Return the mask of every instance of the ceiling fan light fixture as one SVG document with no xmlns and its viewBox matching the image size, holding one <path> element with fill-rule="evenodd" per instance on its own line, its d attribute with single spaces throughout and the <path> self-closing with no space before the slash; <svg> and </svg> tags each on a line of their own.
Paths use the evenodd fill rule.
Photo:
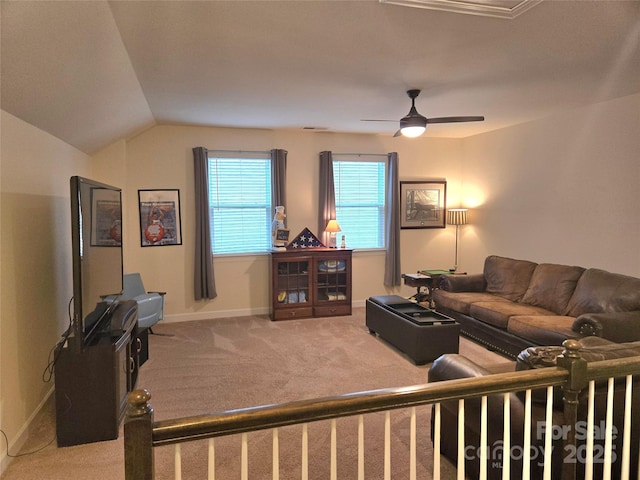
<svg viewBox="0 0 640 480">
<path fill-rule="evenodd" d="M 407 126 L 402 128 L 401 127 L 401 131 L 402 135 L 407 137 L 414 138 L 419 136 L 423 134 L 426 129 L 426 127 L 422 126 Z"/>
<path fill-rule="evenodd" d="M 400 131 L 403 136 L 414 138 L 420 136 L 425 131 L 427 123 L 427 118 L 419 114 L 415 106 L 415 98 L 420 94 L 420 90 L 415 89 L 407 91 L 407 94 L 412 102 L 411 108 L 408 114 L 400 120 Z"/>
<path fill-rule="evenodd" d="M 403 117 L 400 121 L 400 128 L 402 135 L 413 138 L 421 135 L 425 131 L 427 123 L 427 118 L 419 114 L 413 104 L 411 109 L 407 116 Z"/>
</svg>

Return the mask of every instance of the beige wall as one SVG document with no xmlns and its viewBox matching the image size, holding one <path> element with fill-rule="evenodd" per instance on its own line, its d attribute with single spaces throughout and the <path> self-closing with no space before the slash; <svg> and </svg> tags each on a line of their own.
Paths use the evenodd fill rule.
<svg viewBox="0 0 640 480">
<path fill-rule="evenodd" d="M 597 267 L 633 275 L 640 275 L 640 251 L 636 244 L 640 227 L 633 207 L 639 204 L 638 181 L 639 95 L 579 109 L 567 114 L 461 140 L 392 138 L 383 136 L 174 126 L 157 126 L 126 142 L 126 146 L 111 147 L 119 164 L 125 155 L 126 173 L 120 183 L 125 193 L 125 271 L 141 271 L 148 288 L 167 291 L 167 321 L 269 312 L 269 256 L 216 257 L 214 262 L 219 297 L 212 301 L 193 301 L 193 199 L 192 147 L 234 150 L 267 150 L 280 147 L 288 150 L 287 186 L 288 190 L 287 223 L 293 233 L 306 227 L 317 231 L 318 159 L 319 151 L 378 153 L 398 151 L 400 159 L 400 180 L 447 178 L 449 207 L 471 206 L 470 224 L 460 228 L 460 268 L 470 272 L 480 271 L 486 255 L 493 253 L 544 262 L 555 262 Z M 140 248 L 137 206 L 137 189 L 176 188 L 181 192 L 183 246 Z M 402 272 L 412 272 L 422 268 L 448 268 L 453 265 L 455 228 L 408 230 L 401 231 Z M 383 286 L 384 255 L 378 252 L 356 252 L 354 258 L 354 304 L 358 305 L 371 295 L 394 293 L 409 295 L 412 290 L 406 287 L 389 290 Z M 102 151 L 99 157 L 103 163 L 112 156 Z"/>
<path fill-rule="evenodd" d="M 447 178 L 449 185 L 450 199 L 458 205 L 460 193 L 461 140 L 439 139 L 407 139 L 388 136 L 357 135 L 291 131 L 250 130 L 175 126 L 156 126 L 126 143 L 126 177 L 122 183 L 125 193 L 125 271 L 141 271 L 147 289 L 167 291 L 166 308 L 168 321 L 254 313 L 269 313 L 269 255 L 216 257 L 214 261 L 218 296 L 214 301 L 195 302 L 193 298 L 193 237 L 194 227 L 193 164 L 192 147 L 203 146 L 212 149 L 268 151 L 274 147 L 288 150 L 287 183 L 287 226 L 294 234 L 307 227 L 317 234 L 318 156 L 321 150 L 331 150 L 337 153 L 364 153 L 383 154 L 397 150 L 400 160 L 400 176 L 402 180 Z M 141 247 L 137 208 L 137 189 L 173 189 L 180 189 L 181 200 L 183 246 Z M 420 268 L 452 266 L 453 260 L 453 229 L 403 230 L 402 242 L 403 246 L 402 266 L 405 271 L 413 272 Z M 390 291 L 383 286 L 384 254 L 380 252 L 356 252 L 354 259 L 354 299 L 356 306 L 372 295 L 390 293 L 410 294 L 412 290 L 404 287 Z M 102 154 L 101 161 L 108 157 Z"/>
<path fill-rule="evenodd" d="M 1 201 L 0 236 L 1 240 L 0 325 L 0 424 L 10 441 L 10 451 L 16 453 L 24 439 L 22 435 L 28 422 L 53 388 L 53 382 L 46 383 L 42 381 L 49 353 L 69 324 L 67 307 L 72 295 L 72 271 L 70 233 L 69 176 L 77 174 L 88 175 L 91 158 L 57 139 L 2 111 L 1 116 Z M 6 445 L 0 441 L 3 468 L 6 460 Z"/>
<path fill-rule="evenodd" d="M 461 236 L 462 264 L 471 271 L 480 271 L 485 255 L 493 253 L 542 262 L 553 262 L 593 267 L 640 277 L 640 102 L 640 93 L 608 102 L 577 109 L 562 115 L 466 139 L 464 143 L 463 192 L 480 192 L 484 202 L 472 215 L 472 224 L 463 228 Z"/>
<path fill-rule="evenodd" d="M 325 133 L 162 126 L 155 127 L 130 140 L 118 141 L 89 159 L 84 153 L 2 111 L 0 244 L 1 250 L 0 333 L 0 426 L 9 436 L 12 452 L 19 443 L 20 436 L 53 385 L 41 383 L 49 352 L 68 324 L 67 305 L 72 293 L 68 179 L 72 175 L 83 175 L 123 188 L 125 269 L 142 273 L 149 289 L 167 290 L 168 321 L 268 311 L 268 265 L 266 256 L 215 258 L 219 298 L 208 302 L 193 302 L 193 237 L 192 148 L 263 150 L 278 148 L 288 149 L 288 225 L 295 233 L 305 227 L 316 229 L 318 151 L 329 149 L 335 152 L 400 153 L 400 180 L 447 178 L 449 206 L 472 206 L 471 223 L 461 228 L 460 263 L 462 270 L 479 271 L 486 255 L 492 253 L 534 260 L 592 266 L 640 277 L 640 215 L 636 212 L 640 201 L 640 94 L 584 108 L 563 115 L 463 140 L 413 139 Z M 181 189 L 183 246 L 140 248 L 136 190 L 176 188 Z M 402 270 L 408 273 L 424 267 L 449 267 L 453 264 L 454 227 L 444 229 L 402 230 Z M 384 256 L 357 252 L 354 261 L 354 298 L 356 304 L 371 295 L 389 293 L 382 285 Z M 403 286 L 398 292 L 408 296 L 413 290 Z M 3 465 L 6 459 L 6 448 L 0 441 Z"/>
</svg>

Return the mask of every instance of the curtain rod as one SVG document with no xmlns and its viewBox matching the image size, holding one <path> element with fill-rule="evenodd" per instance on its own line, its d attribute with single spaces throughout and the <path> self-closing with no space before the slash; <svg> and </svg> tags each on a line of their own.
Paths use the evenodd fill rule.
<svg viewBox="0 0 640 480">
<path fill-rule="evenodd" d="M 361 157 L 365 156 L 368 157 L 375 156 L 379 156 L 388 157 L 388 154 L 379 154 L 359 153 L 342 153 L 332 152 L 332 155 L 345 156 L 356 156 Z"/>
<path fill-rule="evenodd" d="M 217 152 L 222 153 L 247 154 L 245 153 L 258 154 L 269 154 L 271 153 L 270 149 L 269 151 L 256 151 L 238 150 L 234 150 L 214 149 L 207 149 L 208 152 L 213 152 L 213 153 Z"/>
</svg>

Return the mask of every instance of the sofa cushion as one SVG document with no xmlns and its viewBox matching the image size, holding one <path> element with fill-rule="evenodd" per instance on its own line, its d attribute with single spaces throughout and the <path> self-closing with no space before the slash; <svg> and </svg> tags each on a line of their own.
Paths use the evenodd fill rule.
<svg viewBox="0 0 640 480">
<path fill-rule="evenodd" d="M 447 309 L 469 315 L 471 305 L 476 302 L 500 302 L 509 303 L 506 299 L 498 296 L 482 292 L 458 292 L 456 293 L 443 290 L 435 290 L 433 294 L 434 302 L 438 308 L 443 307 Z"/>
<path fill-rule="evenodd" d="M 470 315 L 476 319 L 500 328 L 506 329 L 510 317 L 517 315 L 550 315 L 554 313 L 548 310 L 538 307 L 525 304 L 506 301 L 500 302 L 492 301 L 494 302 L 474 302 L 470 307 Z"/>
<path fill-rule="evenodd" d="M 620 274 L 612 273 L 598 269 L 588 269 L 583 273 L 578 282 L 575 290 L 567 305 L 565 314 L 575 317 L 587 313 L 622 312 L 640 310 L 640 279 Z"/>
<path fill-rule="evenodd" d="M 572 331 L 572 325 L 575 319 L 573 317 L 554 315 L 524 315 L 520 316 L 512 316 L 509 320 L 507 327 L 508 332 L 531 341 L 538 345 L 562 345 L 563 340 L 576 338 L 577 334 Z"/>
<path fill-rule="evenodd" d="M 512 301 L 517 301 L 521 299 L 525 293 L 529 285 L 533 273 L 537 264 L 526 260 L 519 260 L 492 255 L 486 258 L 483 271 L 487 284 L 486 291 Z"/>
<path fill-rule="evenodd" d="M 570 266 L 555 264 L 547 264 L 543 263 L 537 265 L 534 271 L 529 285 L 521 301 L 528 304 L 538 306 L 546 309 L 558 314 L 563 314 L 581 276 L 586 269 L 576 266 Z"/>
</svg>

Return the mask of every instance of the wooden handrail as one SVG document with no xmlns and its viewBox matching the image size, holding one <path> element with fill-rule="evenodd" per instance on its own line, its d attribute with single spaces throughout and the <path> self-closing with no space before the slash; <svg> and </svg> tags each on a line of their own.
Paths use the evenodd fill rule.
<svg viewBox="0 0 640 480">
<path fill-rule="evenodd" d="M 381 389 L 315 399 L 296 401 L 279 404 L 246 408 L 216 413 L 158 421 L 153 425 L 153 445 L 158 446 L 199 439 L 227 435 L 362 414 L 429 404 L 439 402 L 533 388 L 541 388 L 551 385 L 561 385 L 568 377 L 567 371 L 557 367 L 499 374 L 473 378 L 450 380 L 406 387 Z"/>
<path fill-rule="evenodd" d="M 437 403 L 441 402 L 555 386 L 563 386 L 565 405 L 565 421 L 568 425 L 575 421 L 577 399 L 580 392 L 589 381 L 640 374 L 640 356 L 587 363 L 577 355 L 577 342 L 567 341 L 564 355 L 559 357 L 558 366 L 477 377 L 450 380 L 412 386 L 364 391 L 335 396 L 231 410 L 222 412 L 157 421 L 153 421 L 153 409 L 149 402 L 151 395 L 145 390 L 136 390 L 129 395 L 127 415 L 125 423 L 125 468 L 127 480 L 153 479 L 153 447 L 228 435 L 363 414 Z M 566 466 L 562 477 L 568 479 L 575 478 L 575 464 L 571 469 Z"/>
</svg>

